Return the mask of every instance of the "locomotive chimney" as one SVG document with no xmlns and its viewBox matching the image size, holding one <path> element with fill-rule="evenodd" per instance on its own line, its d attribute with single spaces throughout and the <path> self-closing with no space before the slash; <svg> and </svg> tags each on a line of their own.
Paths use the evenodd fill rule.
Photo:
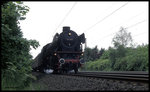
<svg viewBox="0 0 150 92">
<path fill-rule="evenodd" d="M 64 28 L 63 26 L 63 32 L 68 31 L 70 31 L 70 27 L 69 26 L 65 26 Z"/>
</svg>

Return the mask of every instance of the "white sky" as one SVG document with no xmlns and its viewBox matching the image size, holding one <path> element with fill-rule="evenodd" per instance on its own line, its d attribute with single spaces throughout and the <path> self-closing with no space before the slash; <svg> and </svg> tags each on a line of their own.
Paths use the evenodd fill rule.
<svg viewBox="0 0 150 92">
<path fill-rule="evenodd" d="M 124 1 L 118 2 L 87 2 L 72 2 L 74 1 L 69 2 L 63 1 L 65 2 L 36 2 L 38 1 L 34 2 L 27 1 L 29 2 L 24 2 L 24 5 L 26 5 L 31 8 L 30 9 L 26 16 L 26 20 L 20 21 L 20 25 L 23 32 L 24 38 L 30 39 L 34 39 L 38 41 L 39 41 L 40 45 L 36 50 L 33 49 L 30 51 L 33 56 L 33 58 L 37 56 L 40 52 L 43 46 L 52 41 L 53 37 L 52 37 L 56 32 L 57 31 L 58 33 L 62 32 L 62 27 L 65 26 L 70 26 L 71 30 L 73 30 L 78 34 L 80 35 L 84 32 L 87 39 L 87 46 L 92 48 L 98 45 L 98 49 L 103 48 L 107 49 L 109 46 L 113 46 L 111 42 L 116 32 L 118 32 L 121 26 L 124 27 L 131 27 L 126 30 L 131 33 L 134 43 L 140 44 L 144 43 L 144 44 L 148 43 L 148 19 L 148 2 L 122 2 Z M 75 5 L 70 13 L 68 13 L 74 4 L 76 4 Z M 119 9 L 119 7 L 124 6 L 122 5 L 126 4 L 125 6 Z M 61 25 L 60 26 L 61 21 L 62 23 Z M 97 24 L 94 26 L 92 25 Z M 63 23 L 62 21 L 64 19 Z"/>
</svg>

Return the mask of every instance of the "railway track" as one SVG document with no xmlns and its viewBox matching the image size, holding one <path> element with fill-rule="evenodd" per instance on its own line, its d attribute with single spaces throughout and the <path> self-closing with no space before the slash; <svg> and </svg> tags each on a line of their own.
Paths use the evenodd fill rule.
<svg viewBox="0 0 150 92">
<path fill-rule="evenodd" d="M 122 72 L 118 71 L 110 72 L 105 72 L 91 71 L 80 71 L 76 74 L 73 73 L 75 72 L 71 72 L 67 74 L 55 74 L 58 75 L 75 76 L 84 77 L 99 78 L 110 79 L 119 80 L 134 81 L 148 83 L 149 81 L 149 74 L 148 72 L 138 71 L 120 71 Z M 42 75 L 46 75 L 44 74 L 42 73 Z"/>
<path fill-rule="evenodd" d="M 70 75 L 73 76 L 78 76 L 87 77 L 98 78 L 113 79 L 121 80 L 134 81 L 147 82 L 145 83 L 149 82 L 149 76 L 148 72 L 136 71 L 132 71 L 118 72 L 114 71 L 116 72 L 95 72 L 91 71 L 93 72 L 79 72 L 76 74 L 72 74 L 74 73 L 66 74 L 70 76 Z"/>
</svg>

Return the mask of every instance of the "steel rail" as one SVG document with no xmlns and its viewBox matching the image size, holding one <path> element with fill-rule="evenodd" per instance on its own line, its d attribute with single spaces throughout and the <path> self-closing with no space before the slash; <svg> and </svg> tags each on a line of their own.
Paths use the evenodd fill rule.
<svg viewBox="0 0 150 92">
<path fill-rule="evenodd" d="M 76 76 L 88 77 L 97 78 L 101 78 L 114 79 L 121 80 L 136 81 L 145 82 L 149 82 L 149 76 L 148 72 L 138 72 L 140 73 L 136 72 L 129 72 L 131 71 L 127 72 L 128 71 L 124 72 L 79 72 L 76 74 L 71 73 L 67 75 Z"/>
</svg>

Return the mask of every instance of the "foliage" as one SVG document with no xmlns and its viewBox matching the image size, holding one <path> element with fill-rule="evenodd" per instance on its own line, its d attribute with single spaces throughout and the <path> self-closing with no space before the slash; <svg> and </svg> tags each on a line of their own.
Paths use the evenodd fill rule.
<svg viewBox="0 0 150 92">
<path fill-rule="evenodd" d="M 148 45 L 144 45 L 146 46 L 140 46 L 135 49 L 131 48 L 127 48 L 128 52 L 127 50 L 126 56 L 122 58 L 118 58 L 116 62 L 118 63 L 115 64 L 115 68 L 113 69 L 118 70 L 133 71 L 148 71 Z"/>
<path fill-rule="evenodd" d="M 81 67 L 81 70 L 85 70 L 94 71 L 110 71 L 111 70 L 110 67 L 111 65 L 109 59 L 99 59 L 95 61 L 90 61 L 85 63 L 85 65 Z M 106 67 L 107 67 L 107 68 L 106 69 Z"/>
<path fill-rule="evenodd" d="M 132 43 L 132 38 L 130 33 L 128 33 L 126 29 L 122 27 L 121 27 L 120 31 L 117 33 L 116 34 L 112 40 L 114 47 L 109 47 L 108 50 L 102 49 L 101 48 L 100 53 L 94 52 L 94 50 L 90 48 L 86 48 L 88 49 L 84 51 L 87 53 L 85 55 L 88 62 L 80 69 L 82 70 L 96 70 L 105 71 L 103 70 L 112 71 L 148 71 L 149 66 L 148 59 L 148 46 L 150 45 L 140 45 L 136 47 L 135 48 L 135 44 Z M 99 57 L 97 58 L 93 58 L 92 54 L 93 55 Z M 128 46 L 130 43 L 130 47 Z"/>
<path fill-rule="evenodd" d="M 104 54 L 105 50 L 104 48 L 101 48 L 99 52 L 99 56 L 97 57 L 102 58 L 100 57 Z"/>
<path fill-rule="evenodd" d="M 96 47 L 94 48 L 90 49 L 92 48 L 85 48 L 84 54 L 85 60 L 86 61 L 90 61 L 91 60 L 92 61 L 96 59 L 96 55 L 98 51 Z"/>
<path fill-rule="evenodd" d="M 101 50 L 98 49 L 96 45 L 94 48 L 87 48 L 89 47 L 85 48 L 84 55 L 84 57 L 86 62 L 91 61 L 97 60 L 97 59 L 101 57 L 105 50 L 106 49 L 101 48 Z"/>
<path fill-rule="evenodd" d="M 1 12 L 2 19 L 1 22 L 1 35 L 2 39 L 1 44 L 1 60 L 2 68 L 1 66 L 2 72 L 2 76 L 1 74 L 2 80 L 2 89 L 18 89 L 23 87 L 29 85 L 30 80 L 35 77 L 30 74 L 31 70 L 32 57 L 29 52 L 31 50 L 30 46 L 34 47 L 32 48 L 36 48 L 40 45 L 39 44 L 36 40 L 28 40 L 25 38 L 23 38 L 23 34 L 21 31 L 19 24 L 19 20 L 24 20 L 25 18 L 26 13 L 29 11 L 29 7 L 25 6 L 22 2 L 8 2 L 1 5 L 2 14 Z"/>
<path fill-rule="evenodd" d="M 122 47 L 124 46 L 119 46 L 118 50 L 111 47 L 109 47 L 109 49 L 105 51 L 101 58 L 97 60 L 93 61 L 86 62 L 84 66 L 80 69 L 82 70 L 86 70 L 99 71 L 148 71 L 149 67 L 148 52 L 149 51 L 148 48 L 149 45 L 140 45 L 135 48 L 130 47 L 126 48 Z"/>
<path fill-rule="evenodd" d="M 117 47 L 121 45 L 124 47 L 128 46 L 130 44 L 131 46 L 132 42 L 132 37 L 130 32 L 128 33 L 126 29 L 122 27 L 121 26 L 119 33 L 118 31 L 112 40 L 113 45 L 114 43 L 114 47 Z"/>
<path fill-rule="evenodd" d="M 110 50 L 105 50 L 101 56 L 100 58 L 103 59 L 109 59 Z"/>
<path fill-rule="evenodd" d="M 148 60 L 149 62 L 148 57 L 148 53 L 149 49 L 148 51 L 148 45 L 142 46 L 139 45 L 136 49 L 135 51 L 135 49 L 131 49 L 127 54 L 127 56 L 125 58 L 128 64 L 127 65 L 127 70 L 134 71 L 136 70 L 141 71 L 148 71 L 149 64 Z"/>
</svg>

